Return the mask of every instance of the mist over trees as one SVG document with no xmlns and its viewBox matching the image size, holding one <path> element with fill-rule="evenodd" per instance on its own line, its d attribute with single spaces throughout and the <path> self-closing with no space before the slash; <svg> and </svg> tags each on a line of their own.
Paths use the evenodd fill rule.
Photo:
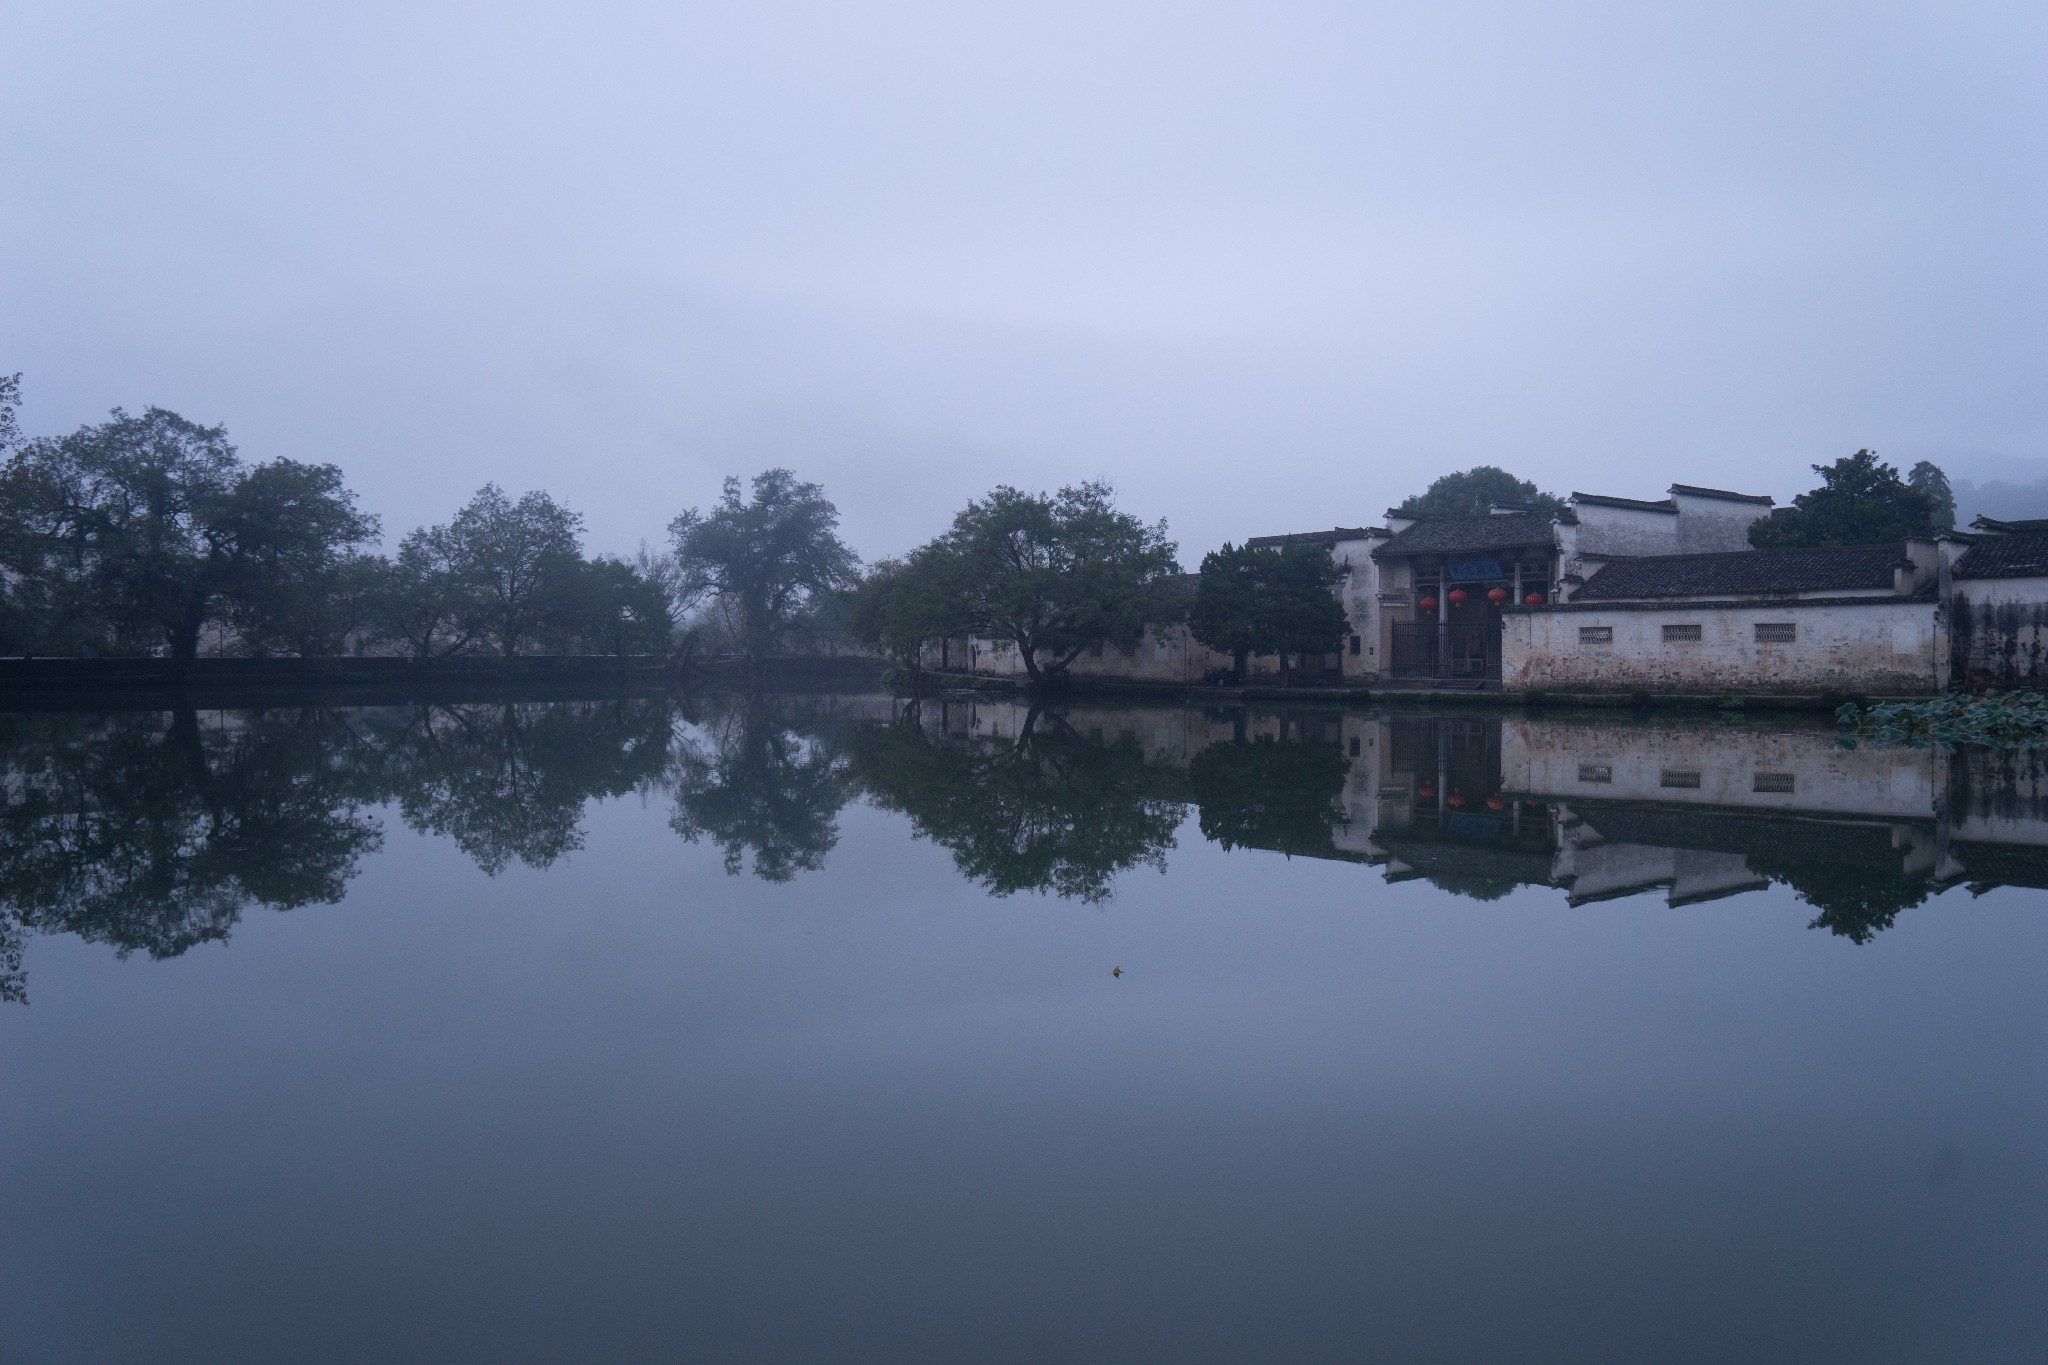
<svg viewBox="0 0 2048 1365">
<path fill-rule="evenodd" d="M 725 479 L 720 500 L 707 511 L 688 509 L 670 522 L 669 531 L 682 595 L 689 599 L 708 598 L 733 642 L 754 663 L 774 652 L 816 614 L 858 583 L 859 559 L 837 536 L 838 511 L 818 484 L 799 481 L 788 469 L 774 468 L 753 476 L 750 499 L 736 476 Z"/>
<path fill-rule="evenodd" d="M 214 651 L 249 656 L 325 656 L 376 651 L 431 659 L 459 654 L 598 653 L 623 658 L 668 653 L 681 582 L 668 556 L 584 558 L 581 518 L 541 491 L 513 497 L 487 484 L 449 522 L 407 533 L 390 559 L 374 552 L 380 521 L 359 508 L 338 467 L 282 459 L 246 464 L 222 426 L 204 426 L 160 407 L 133 416 L 121 410 L 64 436 L 23 439 L 18 425 L 19 375 L 0 381 L 0 654 L 160 654 L 188 666 L 207 640 Z"/>
</svg>

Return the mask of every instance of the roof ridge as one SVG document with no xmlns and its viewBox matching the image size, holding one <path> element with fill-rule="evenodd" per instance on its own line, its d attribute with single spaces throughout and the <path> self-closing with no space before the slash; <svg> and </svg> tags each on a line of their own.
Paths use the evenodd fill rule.
<svg viewBox="0 0 2048 1365">
<path fill-rule="evenodd" d="M 1674 497 L 1681 494 L 1691 496 L 1758 504 L 1768 506 L 1776 505 L 1774 498 L 1768 495 L 1754 495 L 1698 486 L 1675 483 L 1668 490 Z"/>
<path fill-rule="evenodd" d="M 1574 490 L 1568 499 L 1573 502 L 1583 502 L 1598 506 L 1603 505 L 1658 512 L 1676 515 L 1678 510 L 1674 499 L 1652 500 L 1635 499 L 1612 495 L 1592 494 Z"/>
</svg>

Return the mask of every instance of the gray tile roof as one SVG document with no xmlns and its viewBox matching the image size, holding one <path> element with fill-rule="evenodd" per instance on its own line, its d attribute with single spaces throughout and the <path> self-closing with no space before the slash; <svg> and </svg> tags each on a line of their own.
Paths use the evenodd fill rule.
<svg viewBox="0 0 2048 1365">
<path fill-rule="evenodd" d="M 1549 547 L 1554 543 L 1551 516 L 1541 513 L 1515 513 L 1480 516 L 1446 517 L 1426 516 L 1373 551 L 1373 558 L 1380 559 L 1406 555 L 1468 554 L 1483 551 L 1535 546 Z"/>
<path fill-rule="evenodd" d="M 1330 530 L 1250 537 L 1244 543 L 1245 547 L 1275 548 L 1296 544 L 1332 545 L 1339 541 L 1368 539 L 1387 535 L 1385 528 L 1351 528 L 1337 527 Z"/>
<path fill-rule="evenodd" d="M 1773 549 L 1613 559 L 1572 595 L 1572 602 L 1723 596 L 1893 588 L 1895 568 L 1909 565 L 1902 543 L 1816 549 Z"/>
<path fill-rule="evenodd" d="M 1971 524 L 1973 528 L 1989 532 L 2019 533 L 2048 532 L 2048 519 L 2033 519 L 2004 521 L 1981 515 L 1974 519 Z"/>
<path fill-rule="evenodd" d="M 1774 499 L 1767 495 L 1753 495 L 1683 484 L 1673 484 L 1668 491 L 1675 496 L 1687 496 L 1754 504 L 1768 507 L 1774 505 Z"/>
<path fill-rule="evenodd" d="M 1594 495 L 1576 491 L 1571 494 L 1570 501 L 1583 504 L 1653 512 L 1677 516 L 1678 510 L 1674 499 L 1650 501 L 1603 495 Z"/>
<path fill-rule="evenodd" d="M 1980 538 L 1965 552 L 1955 567 L 1955 577 L 1973 579 L 2032 577 L 2048 577 L 2048 522 L 2041 522 L 2041 532 L 1987 535 Z"/>
</svg>

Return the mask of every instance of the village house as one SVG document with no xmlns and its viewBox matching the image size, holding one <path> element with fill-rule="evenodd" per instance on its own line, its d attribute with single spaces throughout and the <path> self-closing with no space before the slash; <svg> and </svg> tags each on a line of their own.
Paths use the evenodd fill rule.
<svg viewBox="0 0 2048 1365">
<path fill-rule="evenodd" d="M 1954 566 L 1950 613 L 1957 684 L 1970 689 L 2036 689 L 2048 685 L 2048 520 L 2002 521 L 1980 516 L 1971 523 L 1975 535 Z"/>
<path fill-rule="evenodd" d="M 1950 659 L 1942 587 L 1953 545 L 1927 538 L 1884 545 L 1818 549 L 1750 549 L 1717 553 L 1608 558 L 1581 584 L 1567 586 L 1563 601 L 1508 611 L 1502 641 L 1502 682 L 1507 691 L 1599 689 L 1675 693 L 1763 691 L 1927 694 L 1947 687 Z"/>
<path fill-rule="evenodd" d="M 1750 526 L 1774 507 L 1771 497 L 1674 483 L 1658 501 L 1576 492 L 1555 512 L 1499 504 L 1481 516 L 1410 516 L 1390 509 L 1382 525 L 1250 537 L 1250 547 L 1319 546 L 1336 562 L 1347 629 L 1336 652 L 1249 659 L 1247 680 L 1332 687 L 1501 689 L 1510 692 L 1599 690 L 1659 693 L 1775 692 L 1924 695 L 1958 685 L 1973 688 L 2048 687 L 2048 521 L 1975 520 L 1971 533 L 1841 548 L 1756 550 L 1747 543 Z M 1197 685 L 1227 673 L 1233 660 L 1195 640 L 1183 620 L 1149 627 L 1134 648 L 1096 644 L 1071 663 L 1070 675 L 1084 681 Z M 998 677 L 1023 677 L 1023 660 L 1008 642 L 964 638 L 935 645 L 929 663 Z"/>
<path fill-rule="evenodd" d="M 1749 525 L 1772 509 L 1771 498 L 1675 483 L 1663 500 L 1652 501 L 1574 492 L 1556 515 L 1518 506 L 1496 505 L 1487 516 L 1413 517 L 1389 510 L 1388 535 L 1371 549 L 1373 619 L 1368 637 L 1377 641 L 1374 673 L 1391 685 L 1496 687 L 1503 681 L 1501 643 L 1507 611 L 1545 606 L 1567 594 L 1611 560 L 1624 556 L 1746 550 Z"/>
</svg>

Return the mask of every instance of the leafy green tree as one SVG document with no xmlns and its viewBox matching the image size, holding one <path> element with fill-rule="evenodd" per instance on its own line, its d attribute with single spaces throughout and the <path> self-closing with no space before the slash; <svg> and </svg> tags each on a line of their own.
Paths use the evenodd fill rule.
<svg viewBox="0 0 2048 1365">
<path fill-rule="evenodd" d="M 1533 482 L 1521 479 L 1498 467 L 1483 465 L 1464 471 L 1444 475 L 1434 480 L 1425 492 L 1410 496 L 1394 510 L 1400 514 L 1414 516 L 1485 516 L 1494 504 L 1528 506 L 1537 511 L 1555 513 L 1565 506 L 1561 498 L 1540 491 Z"/>
<path fill-rule="evenodd" d="M 670 535 L 685 594 L 710 595 L 733 625 L 741 648 L 754 663 L 772 654 L 819 599 L 853 586 L 859 560 L 837 537 L 838 512 L 819 485 L 798 481 L 789 470 L 777 468 L 753 476 L 749 501 L 738 478 L 727 477 L 719 502 L 707 512 L 689 508 L 670 523 Z"/>
<path fill-rule="evenodd" d="M 1791 507 L 1781 508 L 1750 525 L 1749 542 L 1757 548 L 1822 547 L 1875 544 L 1934 534 L 1936 510 L 1929 492 L 1903 481 L 1894 467 L 1880 462 L 1875 451 L 1863 449 L 1828 466 L 1812 466 L 1822 479 L 1821 486 L 1796 496 Z"/>
<path fill-rule="evenodd" d="M 278 461 L 251 469 L 231 494 L 225 522 L 238 545 L 245 547 L 231 595 L 231 618 L 245 648 L 258 653 L 284 653 L 308 656 L 342 654 L 350 635 L 367 622 L 377 561 L 354 548 L 377 534 L 377 519 L 359 514 L 335 466 Z"/>
<path fill-rule="evenodd" d="M 584 565 L 581 598 L 573 615 L 575 631 L 584 648 L 623 660 L 632 656 L 666 655 L 673 631 L 670 590 L 657 579 L 641 572 L 632 562 L 609 556 L 598 556 Z"/>
<path fill-rule="evenodd" d="M 0 375 L 0 454 L 4 454 L 20 442 L 21 436 L 17 416 L 20 403 L 20 371 L 9 375 Z"/>
<path fill-rule="evenodd" d="M 562 634 L 568 626 L 584 579 L 580 516 L 557 504 L 547 493 L 532 490 L 513 502 L 494 484 L 486 484 L 445 527 L 431 532 L 443 541 L 446 566 L 457 587 L 472 637 L 507 658 Z"/>
<path fill-rule="evenodd" d="M 15 451 L 0 474 L 0 514 L 12 519 L 16 533 L 5 542 L 14 574 L 41 582 L 52 623 L 90 621 L 117 641 L 164 643 L 181 666 L 196 656 L 200 632 L 225 606 L 261 593 L 273 575 L 329 561 L 376 536 L 376 521 L 358 511 L 336 468 L 279 460 L 251 468 L 242 465 L 223 428 L 201 426 L 159 407 L 133 418 L 117 408 L 109 421 L 60 438 L 32 440 Z"/>
<path fill-rule="evenodd" d="M 371 586 L 373 627 L 382 638 L 405 646 L 415 658 L 425 659 L 459 654 L 470 650 L 481 618 L 474 609 L 469 586 L 458 574 L 451 557 L 453 546 L 445 527 L 416 529 L 402 540 L 395 557 L 374 567 Z"/>
<path fill-rule="evenodd" d="M 1248 656 L 1278 654 L 1284 662 L 1291 653 L 1327 653 L 1340 648 L 1349 623 L 1333 589 L 1343 574 L 1324 547 L 1291 543 L 1283 547 L 1237 547 L 1227 544 L 1204 558 L 1189 622 L 1194 638 L 1211 648 L 1232 653 L 1234 670 L 1242 679 Z"/>
<path fill-rule="evenodd" d="M 855 773 L 879 806 L 907 813 L 917 834 L 951 850 L 958 870 L 999 897 L 1031 889 L 1092 903 L 1109 898 L 1117 874 L 1139 865 L 1163 870 L 1187 807 L 1180 797 L 1181 775 L 1147 761 L 1135 743 L 1106 744 L 1080 736 L 1058 713 L 1032 708 L 1013 740 L 934 738 L 924 733 L 915 707 L 894 725 L 854 733 Z"/>
<path fill-rule="evenodd" d="M 1110 487 L 1098 481 L 1061 489 L 1056 495 L 1030 495 L 1004 485 L 958 514 L 950 531 L 913 554 L 911 564 L 933 606 L 932 621 L 944 636 L 977 635 L 1013 642 L 1034 685 L 1061 678 L 1079 653 L 1097 643 L 1134 647 L 1147 625 L 1174 619 L 1185 606 L 1178 592 L 1176 550 L 1163 522 L 1149 526 L 1114 507 Z"/>
<path fill-rule="evenodd" d="M 1953 531 L 1956 518 L 1956 495 L 1944 471 L 1930 461 L 1922 460 L 1914 464 L 1906 476 L 1907 485 L 1927 498 L 1930 509 L 1930 524 L 1936 532 Z"/>
<path fill-rule="evenodd" d="M 946 636 L 950 620 L 943 580 L 930 561 L 914 559 L 909 562 L 886 558 L 873 566 L 850 596 L 847 612 L 848 628 L 853 638 L 914 671 L 921 667 L 923 648 L 931 641 Z"/>
</svg>

